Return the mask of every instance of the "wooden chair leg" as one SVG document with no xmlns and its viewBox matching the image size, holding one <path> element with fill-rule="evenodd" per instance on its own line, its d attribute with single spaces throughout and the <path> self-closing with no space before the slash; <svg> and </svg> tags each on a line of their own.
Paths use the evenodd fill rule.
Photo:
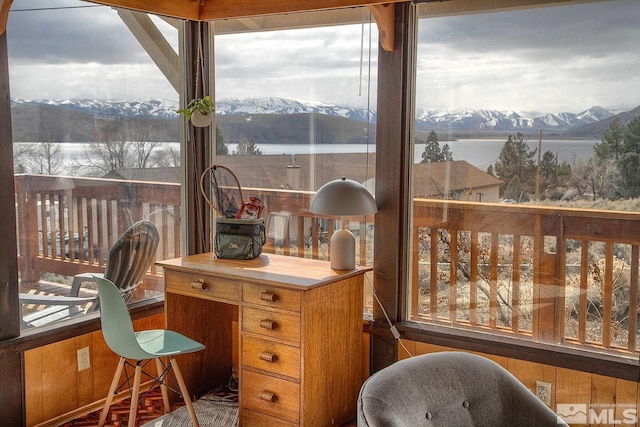
<svg viewBox="0 0 640 427">
<path fill-rule="evenodd" d="M 184 401 L 193 423 L 193 427 L 199 427 L 199 423 L 194 410 L 189 393 L 177 363 L 174 357 L 170 357 L 170 362 L 173 370 L 181 392 L 183 396 Z"/>
<path fill-rule="evenodd" d="M 140 361 L 137 361 L 135 370 L 133 390 L 132 389 L 131 398 L 130 411 L 129 416 L 128 427 L 135 427 L 136 423 L 136 419 L 138 403 L 142 367 Z"/>
<path fill-rule="evenodd" d="M 104 406 L 100 416 L 98 426 L 100 427 L 104 426 L 106 419 L 108 413 L 115 393 L 125 364 L 125 359 L 121 357 L 117 366 L 116 371 L 113 377 L 108 394 L 106 398 Z"/>
<path fill-rule="evenodd" d="M 164 372 L 164 367 L 159 357 L 155 359 L 156 363 L 157 373 L 158 377 L 161 382 L 160 385 L 164 406 L 164 413 L 166 414 L 170 412 L 170 407 L 168 395 L 168 391 L 162 376 Z"/>
</svg>

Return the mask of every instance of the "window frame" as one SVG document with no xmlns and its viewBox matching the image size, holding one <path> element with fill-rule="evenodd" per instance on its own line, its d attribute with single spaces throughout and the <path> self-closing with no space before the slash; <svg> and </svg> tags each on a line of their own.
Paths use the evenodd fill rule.
<svg viewBox="0 0 640 427">
<path fill-rule="evenodd" d="M 393 314 L 392 321 L 405 339 L 441 346 L 502 356 L 608 376 L 633 381 L 640 382 L 640 357 L 624 357 L 587 350 L 564 347 L 559 345 L 531 341 L 477 331 L 472 331 L 452 326 L 444 326 L 408 320 L 411 309 L 409 295 L 411 284 L 411 225 L 407 231 L 406 246 L 402 252 L 403 256 L 397 261 L 406 267 L 404 274 L 398 271 L 396 284 L 388 280 L 378 271 L 380 258 L 392 258 L 386 233 L 385 237 L 386 243 L 377 242 L 376 247 L 382 249 L 374 264 L 378 281 L 376 290 L 384 307 Z M 429 9 L 429 16 L 480 13 L 490 11 L 534 8 L 542 6 L 586 3 L 586 0 L 542 1 L 523 0 L 515 3 L 507 0 L 494 0 L 466 1 L 422 4 L 411 8 L 424 7 Z M 396 361 L 398 357 L 397 345 L 386 321 L 379 309 L 374 311 L 375 322 L 371 329 L 373 342 L 379 344 L 379 349 L 372 345 L 372 360 L 380 367 L 390 360 L 385 354 L 392 350 Z M 405 45 L 412 46 L 410 63 L 417 64 L 417 39 L 418 13 L 414 8 L 408 22 L 403 23 L 410 29 L 406 34 L 409 39 Z M 380 181 L 388 177 L 407 174 L 412 178 L 413 157 L 402 165 L 377 171 Z M 415 110 L 415 66 L 409 72 L 411 85 L 406 96 L 410 111 Z M 409 141 L 403 140 L 405 147 L 413 140 L 413 113 L 406 119 L 412 122 Z M 404 201 L 410 210 L 413 202 L 410 191 Z M 412 224 L 411 215 L 405 217 L 405 223 Z M 384 94 L 379 93 L 379 99 L 384 99 Z M 379 117 L 383 108 L 379 105 Z M 404 202 L 398 196 L 398 203 Z M 376 229 L 379 222 L 376 217 Z"/>
</svg>

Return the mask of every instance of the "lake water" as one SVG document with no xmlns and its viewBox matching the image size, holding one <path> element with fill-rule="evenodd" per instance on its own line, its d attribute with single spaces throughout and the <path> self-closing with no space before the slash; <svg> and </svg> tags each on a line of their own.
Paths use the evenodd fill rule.
<svg viewBox="0 0 640 427">
<path fill-rule="evenodd" d="M 464 160 L 477 167 L 484 170 L 498 159 L 500 151 L 505 143 L 505 139 L 461 139 L 454 141 L 441 141 L 441 148 L 445 143 L 449 144 L 454 160 Z M 375 152 L 375 146 L 370 146 L 359 144 L 330 144 L 309 146 L 308 144 L 294 144 L 286 145 L 258 144 L 258 148 L 265 154 L 299 154 L 322 153 L 356 153 Z M 597 140 L 542 140 L 542 153 L 549 151 L 558 156 L 559 162 L 567 161 L 573 167 L 581 161 L 587 160 L 594 155 L 593 147 Z M 415 146 L 414 157 L 416 163 L 421 161 L 425 145 L 420 144 Z M 537 149 L 539 141 L 526 141 L 531 149 Z M 237 149 L 237 144 L 227 144 L 230 153 Z"/>
<path fill-rule="evenodd" d="M 462 139 L 454 141 L 441 141 L 440 145 L 449 144 L 454 160 L 464 160 L 477 167 L 484 170 L 498 159 L 500 151 L 505 143 L 505 139 Z M 284 145 L 274 144 L 257 144 L 264 155 L 288 154 L 357 153 L 375 152 L 375 145 L 368 146 L 364 144 L 288 144 Z M 560 162 L 567 161 L 573 168 L 580 162 L 588 159 L 594 155 L 593 146 L 600 141 L 594 140 L 542 140 L 542 153 L 549 151 L 557 155 Z M 78 159 L 83 158 L 88 144 L 80 143 L 62 143 L 64 155 L 68 159 Z M 421 161 L 425 145 L 420 144 L 415 146 L 414 158 L 416 163 Z M 171 146 L 177 151 L 179 143 L 160 143 L 161 147 Z M 537 140 L 526 141 L 532 150 L 539 146 Z M 237 144 L 227 144 L 230 153 L 237 149 Z"/>
</svg>

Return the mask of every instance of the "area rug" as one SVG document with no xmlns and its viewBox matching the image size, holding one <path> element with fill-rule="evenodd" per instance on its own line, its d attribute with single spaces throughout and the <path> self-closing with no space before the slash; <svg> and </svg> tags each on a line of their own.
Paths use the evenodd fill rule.
<svg viewBox="0 0 640 427">
<path fill-rule="evenodd" d="M 201 427 L 233 427 L 238 425 L 238 403 L 233 401 L 212 399 L 212 401 L 204 397 L 193 403 L 197 418 Z M 142 427 L 183 427 L 192 425 L 190 416 L 186 407 L 182 407 L 172 412 L 143 425 Z"/>
</svg>

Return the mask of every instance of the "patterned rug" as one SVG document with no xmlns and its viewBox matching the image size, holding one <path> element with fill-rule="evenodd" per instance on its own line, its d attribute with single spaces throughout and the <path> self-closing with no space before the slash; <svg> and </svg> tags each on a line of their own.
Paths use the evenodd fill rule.
<svg viewBox="0 0 640 427">
<path fill-rule="evenodd" d="M 193 403 L 200 427 L 233 427 L 238 425 L 238 402 L 222 400 L 210 400 L 203 398 Z M 163 416 L 144 425 L 143 427 L 182 427 L 192 425 L 190 417 L 186 407 L 182 407 L 177 410 Z"/>
<path fill-rule="evenodd" d="M 210 392 L 193 404 L 201 427 L 218 426 L 231 427 L 238 424 L 238 413 L 237 394 L 226 389 Z M 155 388 L 146 394 L 139 405 L 135 425 L 147 427 L 190 426 L 191 422 L 188 413 L 182 401 L 178 402 L 171 407 L 172 412 L 165 415 L 161 392 L 159 388 Z M 112 404 L 108 414 L 105 426 L 110 427 L 122 427 L 127 425 L 130 405 L 130 400 L 126 399 L 120 402 Z M 96 427 L 102 410 L 98 410 L 61 425 L 63 427 Z"/>
</svg>

